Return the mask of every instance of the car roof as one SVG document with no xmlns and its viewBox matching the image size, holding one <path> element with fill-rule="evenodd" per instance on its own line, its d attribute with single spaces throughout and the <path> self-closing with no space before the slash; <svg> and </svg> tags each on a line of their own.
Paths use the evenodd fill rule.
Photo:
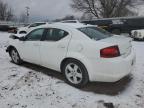
<svg viewBox="0 0 144 108">
<path fill-rule="evenodd" d="M 59 23 L 55 23 L 43 25 L 42 25 L 37 28 L 44 27 L 44 28 L 51 27 L 59 27 L 62 28 L 64 27 L 67 28 L 65 27 L 69 28 L 78 29 L 76 28 L 88 27 L 92 26 L 96 27 L 97 26 L 87 24 L 79 23 L 63 23 L 57 22 Z"/>
</svg>

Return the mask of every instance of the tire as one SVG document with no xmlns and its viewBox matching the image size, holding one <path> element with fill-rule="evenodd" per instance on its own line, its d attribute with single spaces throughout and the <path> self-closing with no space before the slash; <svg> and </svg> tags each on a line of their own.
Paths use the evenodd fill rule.
<svg viewBox="0 0 144 108">
<path fill-rule="evenodd" d="M 9 53 L 13 63 L 18 64 L 16 65 L 20 65 L 22 62 L 22 61 L 17 50 L 14 48 L 12 48 Z"/>
<path fill-rule="evenodd" d="M 120 29 L 113 29 L 112 32 L 113 34 L 120 35 L 121 33 Z"/>
<path fill-rule="evenodd" d="M 83 64 L 77 60 L 73 59 L 70 59 L 66 61 L 62 67 L 62 71 L 64 75 L 65 79 L 66 82 L 71 85 L 78 88 L 82 88 L 83 87 L 88 83 L 89 79 L 87 70 Z"/>
</svg>

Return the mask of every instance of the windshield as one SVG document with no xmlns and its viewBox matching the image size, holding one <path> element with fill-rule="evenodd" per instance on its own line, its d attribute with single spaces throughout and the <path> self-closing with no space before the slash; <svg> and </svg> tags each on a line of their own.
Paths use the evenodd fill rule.
<svg viewBox="0 0 144 108">
<path fill-rule="evenodd" d="M 100 28 L 96 27 L 84 27 L 82 28 L 78 28 L 78 30 L 79 30 L 92 39 L 97 40 L 99 40 L 107 38 L 112 36 L 113 35 L 108 32 Z"/>
</svg>

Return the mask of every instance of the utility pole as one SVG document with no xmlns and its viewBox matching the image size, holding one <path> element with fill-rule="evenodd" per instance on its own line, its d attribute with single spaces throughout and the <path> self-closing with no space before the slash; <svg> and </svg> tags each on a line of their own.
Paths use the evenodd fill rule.
<svg viewBox="0 0 144 108">
<path fill-rule="evenodd" d="M 29 14 L 30 6 L 29 8 L 27 5 L 26 10 L 27 22 L 28 23 L 29 23 L 29 19 L 30 13 Z"/>
</svg>

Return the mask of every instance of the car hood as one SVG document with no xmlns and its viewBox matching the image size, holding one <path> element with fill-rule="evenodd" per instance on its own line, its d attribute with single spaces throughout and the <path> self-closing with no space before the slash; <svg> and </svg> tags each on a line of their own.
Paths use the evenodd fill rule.
<svg viewBox="0 0 144 108">
<path fill-rule="evenodd" d="M 22 37 L 27 35 L 25 34 L 11 34 L 11 37 L 13 35 L 18 37 Z"/>
<path fill-rule="evenodd" d="M 104 41 L 112 43 L 118 43 L 116 42 L 120 43 L 124 43 L 130 41 L 131 43 L 133 39 L 132 38 L 120 35 L 114 35 L 108 38 L 103 39 L 100 41 L 102 41 L 106 42 Z"/>
<path fill-rule="evenodd" d="M 20 27 L 18 28 L 19 30 L 23 29 L 27 29 L 29 27 Z"/>
</svg>

